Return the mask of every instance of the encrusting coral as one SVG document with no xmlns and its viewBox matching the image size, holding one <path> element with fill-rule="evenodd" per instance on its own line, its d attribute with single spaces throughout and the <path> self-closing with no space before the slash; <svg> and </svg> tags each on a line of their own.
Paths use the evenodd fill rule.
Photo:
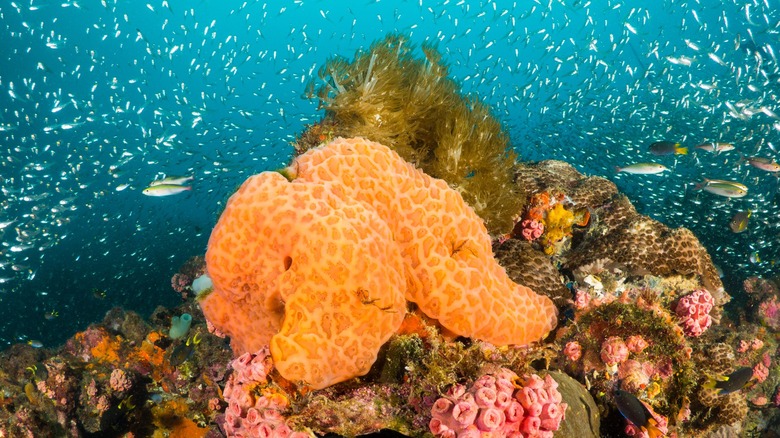
<svg viewBox="0 0 780 438">
<path fill-rule="evenodd" d="M 490 238 L 481 219 L 445 181 L 429 177 L 385 146 L 359 138 L 339 139 L 298 157 L 283 173 L 267 172 L 251 177 L 230 200 L 212 234 L 206 256 L 208 272 L 214 284 L 213 291 L 200 300 L 205 316 L 220 330 L 230 336 L 235 353 L 253 352 L 269 343 L 278 372 L 291 381 L 304 381 L 314 388 L 321 388 L 366 373 L 377 357 L 378 349 L 400 326 L 405 313 L 405 299 L 416 303 L 422 312 L 456 334 L 499 344 L 526 344 L 543 338 L 556 324 L 557 310 L 550 300 L 512 282 L 502 267 L 493 259 Z"/>
<path fill-rule="evenodd" d="M 415 58 L 413 45 L 403 36 L 392 34 L 373 44 L 368 51 L 358 51 L 352 61 L 339 57 L 331 58 L 319 71 L 319 81 L 310 83 L 310 97 L 317 97 L 326 114 L 323 121 L 310 127 L 295 144 L 297 151 L 303 152 L 335 136 L 361 136 L 386 145 L 433 177 L 443 179 L 460 192 L 466 202 L 485 220 L 488 231 L 492 234 L 506 233 L 512 228 L 512 216 L 521 209 L 523 197 L 512 181 L 516 157 L 509 147 L 508 137 L 488 106 L 478 100 L 461 95 L 457 83 L 448 76 L 448 71 L 436 49 L 427 43 L 422 45 L 423 58 Z"/>
<path fill-rule="evenodd" d="M 716 306 L 721 306 L 730 300 L 709 254 L 691 231 L 685 228 L 672 229 L 661 223 L 638 213 L 625 195 L 620 194 L 613 183 L 601 177 L 585 177 L 565 162 L 549 160 L 534 164 L 526 163 L 518 165 L 515 176 L 517 185 L 530 195 L 528 214 L 539 216 L 542 211 L 531 211 L 535 198 L 544 193 L 563 196 L 563 207 L 572 209 L 587 209 L 590 213 L 590 221 L 587 228 L 574 232 L 570 249 L 561 252 L 561 261 L 564 269 L 570 271 L 594 263 L 619 266 L 632 276 L 651 275 L 664 277 L 674 275 L 695 275 L 703 286 L 712 294 Z M 543 233 L 539 240 L 546 239 Z M 546 232 L 550 225 L 545 225 Z"/>
</svg>

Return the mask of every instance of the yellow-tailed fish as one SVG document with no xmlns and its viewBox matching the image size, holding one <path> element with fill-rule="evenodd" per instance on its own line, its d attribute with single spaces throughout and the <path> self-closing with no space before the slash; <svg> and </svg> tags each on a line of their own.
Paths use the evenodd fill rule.
<svg viewBox="0 0 780 438">
<path fill-rule="evenodd" d="M 730 219 L 729 226 L 732 232 L 736 233 L 740 233 L 744 232 L 747 228 L 749 219 L 753 213 L 749 210 L 745 211 L 739 211 Z"/>
<path fill-rule="evenodd" d="M 168 176 L 158 180 L 154 180 L 149 183 L 149 187 L 152 187 L 160 185 L 183 185 L 188 182 L 194 180 L 194 176 Z"/>
<path fill-rule="evenodd" d="M 175 195 L 186 191 L 190 191 L 193 187 L 180 185 L 170 184 L 160 184 L 158 185 L 150 186 L 144 189 L 142 193 L 147 196 L 161 197 Z"/>
<path fill-rule="evenodd" d="M 715 389 L 718 391 L 718 395 L 726 395 L 741 390 L 753 378 L 753 371 L 752 367 L 741 367 L 726 376 L 722 376 L 710 377 L 708 381 L 703 384 L 703 387 L 710 389 Z"/>
<path fill-rule="evenodd" d="M 660 141 L 652 143 L 649 147 L 649 152 L 654 155 L 659 156 L 667 155 L 678 154 L 684 155 L 688 153 L 688 147 L 682 147 L 681 143 L 668 141 Z"/>
<path fill-rule="evenodd" d="M 658 422 L 647 407 L 635 396 L 628 392 L 617 389 L 614 394 L 614 398 L 615 404 L 622 416 L 627 420 L 632 423 L 638 428 L 647 433 L 650 438 L 653 438 L 665 436 L 665 433 L 658 428 Z"/>
</svg>

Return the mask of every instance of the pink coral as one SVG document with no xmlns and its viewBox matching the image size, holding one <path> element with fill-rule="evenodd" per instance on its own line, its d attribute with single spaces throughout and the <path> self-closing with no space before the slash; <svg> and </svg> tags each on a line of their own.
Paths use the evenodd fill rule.
<svg viewBox="0 0 780 438">
<path fill-rule="evenodd" d="M 255 353 L 245 353 L 231 362 L 232 372 L 223 391 L 223 397 L 228 404 L 222 423 L 222 427 L 227 436 L 270 437 L 289 437 L 296 438 L 309 437 L 306 433 L 292 431 L 282 413 L 288 406 L 288 399 L 281 391 L 269 385 L 268 374 L 273 370 L 273 363 L 267 346 Z"/>
<path fill-rule="evenodd" d="M 98 397 L 95 409 L 100 413 L 107 412 L 110 407 L 110 402 L 107 396 L 103 395 L 102 395 Z"/>
<path fill-rule="evenodd" d="M 628 337 L 626 341 L 626 345 L 630 352 L 638 354 L 642 352 L 646 348 L 649 346 L 648 342 L 640 335 L 633 335 Z"/>
<path fill-rule="evenodd" d="M 621 382 L 621 388 L 629 392 L 635 393 L 644 388 L 650 383 L 650 376 L 653 371 L 653 365 L 646 366 L 635 360 L 627 360 L 619 365 L 618 370 L 618 377 Z"/>
<path fill-rule="evenodd" d="M 577 361 L 581 358 L 582 354 L 582 348 L 580 344 L 576 341 L 570 341 L 564 346 L 563 353 L 566 358 L 571 361 Z"/>
<path fill-rule="evenodd" d="M 591 301 L 591 297 L 587 290 L 577 289 L 575 297 L 574 304 L 576 308 L 581 310 L 586 309 L 589 305 Z"/>
<path fill-rule="evenodd" d="M 526 219 L 521 222 L 522 231 L 521 232 L 522 237 L 526 240 L 531 241 L 538 239 L 542 235 L 544 231 L 544 226 L 543 222 L 536 220 L 530 219 Z"/>
<path fill-rule="evenodd" d="M 772 404 L 776 407 L 780 407 L 780 386 L 777 386 L 775 390 L 774 394 L 772 398 Z"/>
<path fill-rule="evenodd" d="M 600 355 L 601 359 L 607 366 L 612 367 L 623 362 L 628 358 L 629 350 L 622 338 L 615 336 L 606 339 L 602 344 Z"/>
<path fill-rule="evenodd" d="M 758 319 L 765 325 L 776 331 L 780 331 L 780 303 L 777 296 L 773 296 L 759 303 L 757 312 L 758 314 Z"/>
<path fill-rule="evenodd" d="M 194 280 L 205 273 L 205 260 L 203 256 L 194 256 L 189 259 L 183 264 L 178 272 L 171 278 L 171 285 L 174 290 L 182 295 L 182 299 L 187 299 L 191 290 L 191 286 Z"/>
<path fill-rule="evenodd" d="M 762 363 L 757 363 L 753 368 L 753 376 L 758 383 L 762 383 L 766 380 L 769 375 L 769 368 Z"/>
<path fill-rule="evenodd" d="M 711 294 L 705 289 L 699 289 L 681 298 L 676 307 L 675 311 L 680 320 L 680 324 L 686 336 L 693 337 L 698 337 L 710 326 L 712 321 L 709 314 L 714 304 L 714 300 Z"/>
<path fill-rule="evenodd" d="M 528 375 L 521 379 L 511 370 L 501 369 L 498 373 L 482 375 L 468 390 L 462 385 L 456 385 L 434 403 L 431 412 L 432 418 L 429 423 L 429 429 L 436 437 L 477 437 L 486 435 L 497 436 L 551 437 L 564 417 L 567 405 L 563 401 L 556 382 L 549 374 L 543 379 L 536 375 Z M 518 380 L 522 385 L 515 390 Z"/>
<path fill-rule="evenodd" d="M 114 369 L 111 374 L 110 379 L 110 388 L 117 392 L 129 391 L 132 386 L 132 381 L 125 371 L 121 369 Z"/>
</svg>

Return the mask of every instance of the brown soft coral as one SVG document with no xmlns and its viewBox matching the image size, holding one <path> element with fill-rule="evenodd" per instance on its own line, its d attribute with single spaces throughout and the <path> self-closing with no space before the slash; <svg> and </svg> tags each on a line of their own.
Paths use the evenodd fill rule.
<svg viewBox="0 0 780 438">
<path fill-rule="evenodd" d="M 526 344 L 542 338 L 555 326 L 556 310 L 550 300 L 512 282 L 492 257 L 490 239 L 481 219 L 446 182 L 429 177 L 380 144 L 358 138 L 337 140 L 299 156 L 284 173 L 290 181 L 278 173 L 267 172 L 251 177 L 230 200 L 212 235 L 206 257 L 208 270 L 214 284 L 213 292 L 201 299 L 204 314 L 217 328 L 231 336 L 235 353 L 257 350 L 269 342 L 278 371 L 289 380 L 303 380 L 317 389 L 367 372 L 376 357 L 380 346 L 399 328 L 405 312 L 405 298 L 454 333 L 498 344 Z"/>
</svg>

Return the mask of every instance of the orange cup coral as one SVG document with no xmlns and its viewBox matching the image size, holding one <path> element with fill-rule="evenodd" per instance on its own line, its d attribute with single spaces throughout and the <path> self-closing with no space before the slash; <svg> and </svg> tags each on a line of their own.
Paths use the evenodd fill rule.
<svg viewBox="0 0 780 438">
<path fill-rule="evenodd" d="M 216 328 L 229 335 L 236 355 L 270 344 L 275 365 L 284 378 L 320 388 L 366 373 L 375 360 L 380 347 L 402 325 L 407 300 L 417 303 L 421 311 L 457 334 L 499 344 L 526 344 L 543 338 L 555 325 L 557 311 L 550 300 L 512 282 L 493 258 L 490 239 L 481 219 L 446 182 L 427 176 L 386 147 L 361 138 L 337 140 L 299 156 L 284 173 L 266 172 L 249 178 L 230 199 L 211 236 L 205 259 L 214 290 L 200 299 L 204 313 Z"/>
</svg>

